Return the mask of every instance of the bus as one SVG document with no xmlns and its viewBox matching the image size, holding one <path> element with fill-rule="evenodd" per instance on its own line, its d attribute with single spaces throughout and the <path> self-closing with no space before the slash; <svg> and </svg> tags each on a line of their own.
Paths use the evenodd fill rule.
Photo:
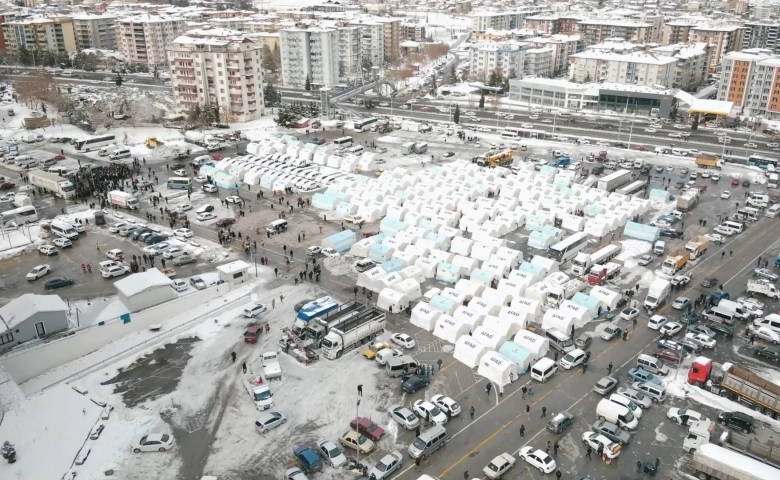
<svg viewBox="0 0 780 480">
<path fill-rule="evenodd" d="M 563 240 L 551 246 L 548 251 L 548 254 L 550 258 L 557 261 L 562 265 L 572 259 L 588 245 L 588 235 L 582 232 L 576 232 Z"/>
<path fill-rule="evenodd" d="M 502 137 L 505 138 L 543 138 L 546 132 L 542 130 L 537 130 L 530 128 L 506 127 L 502 133 Z M 508 135 L 505 137 L 504 134 Z"/>
<path fill-rule="evenodd" d="M 2 212 L 2 225 L 7 226 L 12 223 L 19 225 L 38 221 L 37 211 L 33 205 L 29 205 L 18 208 Z"/>
<path fill-rule="evenodd" d="M 336 146 L 344 148 L 352 146 L 353 142 L 353 138 L 349 136 L 344 137 L 340 138 L 334 140 L 333 142 Z"/>
<path fill-rule="evenodd" d="M 355 121 L 353 125 L 353 129 L 358 132 L 368 131 L 372 125 L 378 123 L 378 119 L 375 117 L 371 117 L 364 119 Z"/>
<path fill-rule="evenodd" d="M 84 140 L 77 140 L 75 143 L 75 148 L 78 150 L 83 150 L 87 152 L 98 149 L 109 144 L 116 143 L 116 139 L 115 135 L 106 135 L 102 136 L 94 137 Z"/>
<path fill-rule="evenodd" d="M 505 130 L 501 133 L 501 137 L 505 139 L 515 139 L 519 138 L 519 133 L 515 131 Z"/>
<path fill-rule="evenodd" d="M 760 155 L 752 155 L 748 157 L 747 166 L 755 166 L 759 167 L 763 169 L 767 169 L 771 165 L 774 170 L 777 170 L 777 160 L 764 157 Z"/>
<path fill-rule="evenodd" d="M 192 185 L 192 179 L 187 177 L 170 177 L 167 181 L 167 188 L 172 189 L 181 189 L 190 190 Z"/>
<path fill-rule="evenodd" d="M 647 182 L 643 180 L 637 180 L 623 187 L 619 188 L 616 192 L 617 193 L 625 195 L 632 195 L 641 191 L 645 189 Z"/>
</svg>

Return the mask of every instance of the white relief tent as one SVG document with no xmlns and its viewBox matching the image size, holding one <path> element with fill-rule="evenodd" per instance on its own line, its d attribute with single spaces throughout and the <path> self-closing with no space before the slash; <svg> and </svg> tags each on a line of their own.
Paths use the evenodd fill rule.
<svg viewBox="0 0 780 480">
<path fill-rule="evenodd" d="M 472 338 L 473 337 L 479 342 L 489 347 L 490 350 L 498 351 L 503 343 L 506 341 L 506 336 L 500 334 L 483 326 L 478 326 L 473 332 Z"/>
<path fill-rule="evenodd" d="M 473 369 L 479 365 L 480 359 L 488 352 L 488 347 L 476 341 L 471 337 L 467 335 L 462 336 L 456 341 L 453 356 L 455 360 L 459 361 L 468 367 Z"/>
<path fill-rule="evenodd" d="M 435 329 L 436 322 L 442 314 L 441 312 L 435 309 L 431 308 L 429 304 L 425 302 L 419 302 L 412 310 L 410 321 L 411 324 L 429 332 L 431 332 Z"/>
<path fill-rule="evenodd" d="M 469 331 L 473 332 L 476 327 L 482 324 L 485 315 L 472 310 L 468 307 L 461 305 L 455 311 L 452 316 L 456 319 L 461 321 L 465 323 L 469 326 Z"/>
<path fill-rule="evenodd" d="M 523 311 L 522 316 L 523 317 L 516 320 L 505 317 L 501 318 L 493 315 L 486 316 L 482 323 L 482 326 L 499 334 L 507 338 L 512 338 L 517 332 L 525 327 L 525 318 L 528 314 Z"/>
<path fill-rule="evenodd" d="M 510 383 L 518 377 L 514 374 L 517 370 L 517 365 L 513 362 L 494 351 L 490 351 L 481 357 L 477 372 L 481 376 L 496 384 L 499 388 Z"/>
<path fill-rule="evenodd" d="M 358 275 L 357 284 L 356 282 L 357 287 L 364 287 L 372 291 L 378 291 L 385 285 L 380 281 L 388 274 L 380 265 L 371 269 Z"/>
<path fill-rule="evenodd" d="M 443 314 L 438 318 L 434 332 L 433 332 L 435 336 L 447 342 L 454 344 L 460 337 L 468 334 L 469 328 L 468 324 L 449 315 Z"/>
<path fill-rule="evenodd" d="M 520 311 L 525 311 L 529 313 L 528 321 L 535 322 L 541 317 L 542 311 L 540 302 L 524 297 L 514 297 L 510 306 L 513 309 Z"/>
<path fill-rule="evenodd" d="M 513 337 L 513 342 L 530 351 L 532 354 L 535 360 L 546 356 L 549 350 L 549 340 L 546 338 L 526 330 L 521 330 Z"/>
<path fill-rule="evenodd" d="M 545 330 L 555 329 L 564 334 L 568 334 L 571 330 L 571 328 L 574 323 L 574 318 L 563 314 L 559 309 L 551 309 L 544 313 L 542 324 L 542 328 Z"/>
</svg>

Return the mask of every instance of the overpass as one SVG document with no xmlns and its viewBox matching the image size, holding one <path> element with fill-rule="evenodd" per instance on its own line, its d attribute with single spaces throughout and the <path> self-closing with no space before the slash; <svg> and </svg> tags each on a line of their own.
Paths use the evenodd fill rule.
<svg viewBox="0 0 780 480">
<path fill-rule="evenodd" d="M 364 84 L 347 92 L 343 92 L 336 96 L 331 97 L 330 102 L 334 105 L 347 100 L 361 94 L 379 87 L 386 84 L 395 94 L 397 91 L 396 87 L 392 83 L 385 79 L 378 79 L 368 83 Z"/>
</svg>

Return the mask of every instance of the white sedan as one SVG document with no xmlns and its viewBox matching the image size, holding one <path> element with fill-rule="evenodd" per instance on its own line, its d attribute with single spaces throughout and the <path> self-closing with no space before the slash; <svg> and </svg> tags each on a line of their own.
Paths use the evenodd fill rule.
<svg viewBox="0 0 780 480">
<path fill-rule="evenodd" d="M 426 419 L 428 421 L 440 425 L 446 424 L 448 420 L 446 414 L 443 412 L 436 406 L 430 402 L 421 399 L 414 402 L 413 408 L 420 418 Z"/>
<path fill-rule="evenodd" d="M 757 144 L 755 143 L 749 142 L 744 144 L 744 147 L 749 148 L 753 148 L 753 149 L 757 148 Z"/>
<path fill-rule="evenodd" d="M 117 233 L 121 227 L 128 225 L 124 222 L 120 222 L 118 223 L 112 224 L 109 228 L 109 232 L 112 233 Z"/>
<path fill-rule="evenodd" d="M 693 422 L 706 421 L 708 419 L 698 412 L 685 408 L 670 408 L 667 413 L 667 418 L 671 419 L 673 423 L 680 425 L 688 425 Z"/>
<path fill-rule="evenodd" d="M 776 345 L 780 344 L 780 335 L 770 328 L 762 326 L 755 331 L 756 336 L 773 344 Z"/>
<path fill-rule="evenodd" d="M 332 248 L 323 248 L 320 252 L 323 256 L 328 257 L 336 257 L 341 256 L 339 252 Z"/>
<path fill-rule="evenodd" d="M 180 212 L 185 212 L 191 210 L 193 208 L 191 204 L 186 203 L 177 207 L 177 211 Z"/>
<path fill-rule="evenodd" d="M 165 434 L 153 433 L 155 434 L 149 434 L 144 436 L 132 445 L 132 449 L 135 453 L 146 452 L 164 452 L 173 448 L 174 442 L 173 435 Z"/>
<path fill-rule="evenodd" d="M 620 454 L 620 446 L 603 435 L 597 433 L 592 431 L 587 431 L 582 434 L 582 439 L 585 444 L 589 446 L 596 452 L 601 446 L 609 459 L 614 459 Z"/>
<path fill-rule="evenodd" d="M 207 212 L 199 214 L 195 218 L 200 221 L 205 221 L 212 220 L 217 218 L 216 215 L 210 212 Z"/>
<path fill-rule="evenodd" d="M 124 275 L 130 272 L 129 270 L 123 266 L 119 265 L 115 265 L 101 271 L 102 277 L 107 279 L 115 277 Z"/>
<path fill-rule="evenodd" d="M 639 314 L 639 310 L 634 308 L 629 307 L 624 309 L 623 309 L 620 314 L 621 318 L 627 321 L 631 321 L 634 319 L 638 318 Z"/>
<path fill-rule="evenodd" d="M 198 183 L 205 183 L 208 179 L 208 177 L 204 175 L 199 175 L 195 177 L 194 176 L 194 181 Z"/>
<path fill-rule="evenodd" d="M 522 447 L 519 452 L 519 458 L 538 470 L 544 474 L 553 472 L 556 468 L 556 464 L 555 460 L 542 450 L 529 446 Z"/>
<path fill-rule="evenodd" d="M 51 272 L 51 267 L 47 264 L 42 264 L 44 265 L 39 265 L 35 267 L 26 275 L 26 279 L 30 281 L 34 281 Z"/>
<path fill-rule="evenodd" d="M 675 322 L 668 322 L 660 328 L 661 334 L 665 336 L 672 336 L 677 334 L 683 329 L 683 325 L 679 323 Z"/>
<path fill-rule="evenodd" d="M 461 412 L 461 408 L 459 404 L 450 397 L 439 394 L 435 395 L 431 398 L 431 402 L 442 410 L 449 413 L 450 417 L 456 416 Z"/>
<path fill-rule="evenodd" d="M 720 198 L 723 199 L 730 199 L 731 193 L 730 191 L 726 190 L 725 191 L 721 193 Z"/>
<path fill-rule="evenodd" d="M 193 232 L 189 229 L 185 228 L 181 228 L 173 231 L 174 235 L 178 237 L 189 238 L 193 236 Z"/>
<path fill-rule="evenodd" d="M 182 248 L 174 246 L 168 249 L 163 252 L 163 258 L 168 259 L 172 259 L 185 254 L 186 253 Z"/>
<path fill-rule="evenodd" d="M 391 405 L 388 410 L 391 418 L 408 430 L 414 430 L 419 427 L 420 423 L 419 419 L 409 408 L 399 405 Z"/>
<path fill-rule="evenodd" d="M 317 443 L 321 456 L 331 465 L 336 468 L 340 468 L 346 465 L 347 459 L 340 447 L 330 440 L 322 440 Z"/>
<path fill-rule="evenodd" d="M 668 134 L 668 137 L 673 138 L 681 138 L 682 136 L 682 134 L 677 132 L 672 132 Z"/>
<path fill-rule="evenodd" d="M 734 231 L 726 226 L 722 225 L 718 225 L 713 229 L 716 233 L 727 236 L 730 236 L 734 234 Z"/>
<path fill-rule="evenodd" d="M 650 133 L 657 133 L 657 129 L 653 128 L 647 128 L 646 127 L 645 132 Z"/>
<path fill-rule="evenodd" d="M 229 196 L 225 198 L 225 202 L 228 203 L 240 204 L 242 201 L 242 199 L 238 196 Z"/>
<path fill-rule="evenodd" d="M 483 474 L 488 478 L 493 480 L 498 479 L 506 472 L 514 466 L 516 459 L 511 454 L 504 452 L 497 456 L 492 460 L 483 469 Z"/>
<path fill-rule="evenodd" d="M 415 348 L 416 343 L 414 338 L 407 334 L 403 333 L 396 333 L 390 336 L 392 342 L 407 349 Z"/>
<path fill-rule="evenodd" d="M 685 335 L 685 338 L 701 345 L 705 348 L 710 349 L 715 348 L 716 340 L 707 335 L 700 333 L 696 333 L 690 332 Z"/>
<path fill-rule="evenodd" d="M 61 248 L 68 248 L 72 247 L 72 243 L 69 239 L 60 237 L 53 240 L 52 243 L 56 246 L 60 247 Z"/>
<path fill-rule="evenodd" d="M 186 170 L 182 169 L 178 169 L 173 171 L 174 175 L 178 176 L 179 177 L 185 177 L 187 174 Z"/>
</svg>

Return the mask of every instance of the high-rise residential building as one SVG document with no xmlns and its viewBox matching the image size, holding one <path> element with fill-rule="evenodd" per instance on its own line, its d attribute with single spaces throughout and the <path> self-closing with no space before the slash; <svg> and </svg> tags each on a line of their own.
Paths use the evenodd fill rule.
<svg viewBox="0 0 780 480">
<path fill-rule="evenodd" d="M 427 38 L 426 25 L 422 23 L 418 23 L 405 23 L 401 25 L 402 33 L 402 38 L 405 40 L 410 40 L 420 42 L 424 41 Z"/>
<path fill-rule="evenodd" d="M 382 66 L 385 62 L 385 24 L 380 22 L 362 18 L 352 22 L 348 25 L 355 25 L 361 27 L 362 57 L 370 60 L 373 66 Z"/>
<path fill-rule="evenodd" d="M 257 41 L 252 35 L 237 31 L 216 28 L 218 29 L 189 30 L 185 35 L 177 37 L 167 48 L 167 55 L 171 71 L 171 78 L 175 104 L 178 111 L 182 113 L 189 112 L 197 106 L 218 108 L 221 121 L 245 122 L 262 117 L 264 111 L 262 65 L 262 42 Z"/>
<path fill-rule="evenodd" d="M 744 35 L 741 47 L 742 50 L 756 48 L 767 48 L 777 53 L 780 48 L 780 44 L 778 41 L 778 34 L 780 34 L 780 23 L 776 22 L 767 23 L 757 22 L 746 22 L 744 25 Z"/>
<path fill-rule="evenodd" d="M 675 69 L 672 83 L 669 87 L 692 91 L 703 84 L 707 77 L 709 53 L 710 46 L 705 43 L 692 43 L 686 44 L 667 45 L 651 48 L 650 52 L 655 55 L 675 58 L 679 61 L 673 65 Z"/>
<path fill-rule="evenodd" d="M 749 116 L 758 116 L 774 120 L 780 119 L 780 57 L 774 55 L 768 58 L 757 62 L 754 67 L 749 78 L 750 86 L 748 93 L 744 102 L 742 113 Z"/>
<path fill-rule="evenodd" d="M 714 71 L 727 53 L 740 50 L 742 45 L 744 33 L 744 26 L 728 25 L 697 25 L 691 29 L 690 41 L 697 42 L 705 42 L 714 46 L 711 51 L 709 69 Z"/>
<path fill-rule="evenodd" d="M 72 15 L 75 34 L 76 43 L 78 50 L 92 49 L 116 50 L 116 26 L 117 20 L 116 16 L 109 14 L 103 14 L 99 15 L 85 13 L 81 13 Z"/>
<path fill-rule="evenodd" d="M 551 52 L 551 69 L 550 76 L 564 75 L 568 72 L 569 60 L 569 56 L 582 51 L 582 44 L 579 35 L 572 35 L 559 34 L 555 35 L 548 35 L 540 37 L 533 37 L 522 41 L 531 45 L 535 48 L 550 48 Z"/>
<path fill-rule="evenodd" d="M 340 81 L 359 78 L 362 76 L 362 54 L 361 27 L 357 25 L 345 25 L 337 28 L 339 36 L 339 53 L 338 57 L 339 65 L 339 75 Z"/>
<path fill-rule="evenodd" d="M 387 60 L 393 61 L 400 56 L 400 44 L 402 40 L 401 18 L 383 17 L 377 17 L 376 20 L 384 25 L 384 55 Z"/>
<path fill-rule="evenodd" d="M 473 75 L 482 76 L 487 80 L 494 71 L 503 77 L 513 77 L 522 75 L 525 56 L 525 52 L 531 48 L 527 45 L 516 42 L 497 43 L 491 42 L 477 45 L 470 47 L 470 71 Z"/>
<path fill-rule="evenodd" d="M 569 79 L 574 82 L 585 83 L 594 81 L 645 86 L 658 86 L 671 87 L 674 81 L 675 64 L 679 61 L 675 58 L 656 55 L 645 52 L 616 53 L 609 51 L 588 50 L 570 56 L 571 63 L 569 73 Z"/>
<path fill-rule="evenodd" d="M 294 87 L 304 87 L 308 78 L 313 87 L 332 87 L 339 84 L 339 32 L 334 28 L 306 27 L 307 28 L 298 27 L 280 30 L 280 39 L 282 63 L 282 77 L 284 85 Z"/>
<path fill-rule="evenodd" d="M 521 9 L 510 11 L 473 11 L 470 15 L 472 22 L 472 30 L 476 32 L 483 32 L 489 29 L 498 30 L 506 30 L 523 28 L 525 23 L 528 18 L 538 15 L 551 14 L 553 10 L 547 6 L 528 6 Z"/>
<path fill-rule="evenodd" d="M 7 53 L 14 53 L 23 47 L 29 51 L 45 51 L 62 54 L 76 52 L 77 48 L 73 25 L 73 20 L 69 17 L 52 17 L 43 18 L 30 18 L 22 20 L 6 22 L 2 24 L 3 34 Z"/>
<path fill-rule="evenodd" d="M 623 40 L 643 43 L 647 42 L 653 31 L 654 27 L 653 23 L 623 19 L 592 19 L 579 21 L 579 32 L 584 45 L 590 45 L 603 42 L 608 39 L 619 39 Z"/>
<path fill-rule="evenodd" d="M 166 47 L 173 44 L 174 40 L 186 31 L 186 23 L 183 18 L 171 16 L 145 14 L 121 18 L 117 22 L 117 48 L 124 56 L 127 62 L 152 66 L 164 66 L 167 62 Z"/>
<path fill-rule="evenodd" d="M 662 40 L 662 44 L 673 44 L 686 43 L 690 40 L 691 30 L 695 26 L 700 22 L 687 20 L 673 20 L 665 24 L 663 29 Z"/>
<path fill-rule="evenodd" d="M 731 52 L 724 55 L 721 67 L 717 98 L 719 100 L 733 102 L 734 108 L 744 111 L 743 109 L 758 106 L 763 101 L 768 105 L 772 102 L 777 109 L 777 100 L 771 102 L 775 79 L 774 72 L 770 72 L 768 68 L 763 70 L 759 73 L 758 65 L 765 60 L 771 60 L 776 62 L 777 58 L 768 49 L 750 49 L 745 51 Z M 771 73 L 771 78 L 765 77 Z"/>
<path fill-rule="evenodd" d="M 531 48 L 526 51 L 522 70 L 524 76 L 543 77 L 547 78 L 552 76 L 553 68 L 553 52 L 552 48 L 546 46 L 542 47 Z"/>
</svg>

